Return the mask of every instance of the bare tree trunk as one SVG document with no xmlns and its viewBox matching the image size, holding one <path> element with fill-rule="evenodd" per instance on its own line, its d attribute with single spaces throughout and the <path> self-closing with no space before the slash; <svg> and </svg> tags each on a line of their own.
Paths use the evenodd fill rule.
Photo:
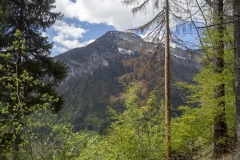
<svg viewBox="0 0 240 160">
<path fill-rule="evenodd" d="M 240 1 L 238 0 L 233 0 L 233 5 L 234 23 L 234 40 L 235 44 L 234 57 L 235 78 L 235 91 L 236 105 L 236 109 L 237 127 L 237 139 L 238 145 L 237 156 L 237 160 L 240 160 Z"/>
<path fill-rule="evenodd" d="M 225 113 L 225 102 L 223 98 L 224 98 L 225 94 L 225 84 L 221 84 L 215 88 L 215 97 L 217 100 L 222 99 L 218 102 L 217 107 L 217 112 L 214 119 L 214 158 L 217 158 L 223 154 L 228 152 L 227 151 L 226 145 L 227 139 L 227 127 Z M 215 48 L 216 48 L 217 53 L 215 57 L 214 64 L 214 72 L 217 74 L 221 74 L 224 68 L 224 57 L 223 59 L 224 53 L 224 42 L 223 40 L 224 36 L 223 15 L 223 0 L 215 0 L 214 3 L 213 7 L 214 17 L 214 21 L 216 24 L 220 24 L 221 25 L 216 25 L 216 29 L 218 34 L 218 36 Z"/>
<path fill-rule="evenodd" d="M 169 4 L 168 0 L 165 0 L 165 37 L 165 114 L 166 132 L 166 158 L 167 160 L 171 160 L 171 117 L 170 100 L 170 81 L 169 70 L 170 72 L 169 65 L 170 58 L 169 47 Z"/>
</svg>

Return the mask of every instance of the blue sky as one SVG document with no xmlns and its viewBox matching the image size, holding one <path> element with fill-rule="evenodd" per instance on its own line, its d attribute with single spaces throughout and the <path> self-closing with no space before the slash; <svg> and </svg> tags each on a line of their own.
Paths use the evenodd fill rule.
<svg viewBox="0 0 240 160">
<path fill-rule="evenodd" d="M 151 6 L 149 6 L 148 11 L 145 13 L 133 15 L 131 11 L 133 6 L 126 6 L 121 3 L 122 0 L 64 0 L 56 0 L 56 8 L 54 11 L 60 12 L 64 14 L 64 18 L 60 21 L 57 21 L 52 27 L 48 29 L 44 36 L 48 36 L 50 42 L 54 42 L 54 46 L 52 50 L 52 56 L 59 55 L 57 54 L 63 53 L 73 48 L 81 47 L 86 45 L 92 42 L 99 37 L 108 31 L 116 30 L 120 31 L 124 31 L 127 29 L 136 27 L 141 25 L 145 23 L 151 19 L 156 13 L 151 10 Z"/>
<path fill-rule="evenodd" d="M 99 37 L 108 31 L 116 30 L 123 31 L 129 28 L 135 27 L 140 25 L 146 22 L 153 17 L 154 14 L 152 13 L 145 15 L 140 14 L 133 17 L 131 11 L 131 7 L 127 7 L 122 4 L 120 0 L 98 0 L 100 1 L 92 0 L 56 0 L 56 8 L 54 11 L 60 12 L 64 14 L 64 18 L 60 21 L 58 21 L 50 28 L 47 31 L 44 35 L 49 37 L 49 41 L 54 42 L 54 47 L 52 50 L 52 56 L 54 56 L 69 50 L 73 48 L 81 47 L 92 42 Z"/>
<path fill-rule="evenodd" d="M 86 45 L 92 42 L 99 37 L 108 31 L 117 30 L 112 26 L 110 26 L 103 23 L 97 24 L 93 24 L 86 22 L 81 22 L 75 19 L 64 18 L 62 21 L 58 22 L 52 27 L 48 29 L 46 34 L 51 42 L 54 42 L 54 46 L 52 50 L 52 55 L 54 56 L 69 50 L 73 48 L 81 47 Z M 68 33 L 71 32 L 73 33 Z"/>
</svg>

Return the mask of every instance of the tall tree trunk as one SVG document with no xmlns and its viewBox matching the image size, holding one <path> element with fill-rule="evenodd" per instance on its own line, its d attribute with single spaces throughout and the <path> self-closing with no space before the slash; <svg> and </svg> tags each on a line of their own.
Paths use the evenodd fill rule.
<svg viewBox="0 0 240 160">
<path fill-rule="evenodd" d="M 165 0 L 165 62 L 164 60 L 165 64 L 165 114 L 166 132 L 166 158 L 167 160 L 171 160 L 171 117 L 170 100 L 170 73 L 169 64 L 170 59 L 169 46 L 169 4 L 168 0 Z"/>
<path fill-rule="evenodd" d="M 217 112 L 214 119 L 214 158 L 216 159 L 223 154 L 227 152 L 226 144 L 227 132 L 227 127 L 225 113 L 225 102 L 223 98 L 224 98 L 225 94 L 225 84 L 221 84 L 215 88 L 215 99 L 220 100 L 217 105 Z M 216 46 L 215 46 L 217 53 L 214 60 L 214 72 L 217 74 L 221 74 L 224 68 L 224 57 L 223 59 L 224 53 L 224 42 L 223 40 L 224 36 L 223 15 L 223 0 L 215 0 L 214 3 L 213 9 L 214 15 L 214 22 L 220 25 L 216 25 L 216 29 L 218 34 L 217 41 L 218 42 L 214 42 Z"/>
<path fill-rule="evenodd" d="M 20 108 L 17 108 L 15 118 L 16 122 L 14 125 L 13 123 L 14 129 L 13 131 L 15 138 L 13 141 L 13 160 L 19 160 L 19 146 L 21 142 L 21 131 L 18 130 L 19 125 L 20 125 L 21 121 L 21 117 L 22 117 Z M 21 65 L 22 53 L 21 49 L 20 49 L 16 51 L 16 69 L 17 77 L 19 80 L 22 73 Z M 19 16 L 17 29 L 19 29 L 21 33 L 23 33 L 24 23 L 24 0 L 21 0 L 21 4 Z M 20 90 L 20 86 L 18 85 L 16 86 L 17 94 L 18 94 Z M 16 104 L 19 104 L 18 97 L 16 97 Z M 25 125 L 23 124 L 21 124 L 21 125 Z M 15 95 L 18 96 L 20 95 Z"/>
<path fill-rule="evenodd" d="M 21 143 L 21 139 L 19 131 L 16 130 L 18 130 L 19 122 L 15 122 L 17 123 L 13 125 L 13 134 L 15 137 L 12 143 L 13 151 L 13 160 L 19 160 L 19 144 Z M 18 113 L 15 117 L 18 121 L 19 118 L 19 115 Z"/>
<path fill-rule="evenodd" d="M 238 149 L 237 154 L 238 152 L 237 159 L 238 160 L 240 160 L 240 1 L 238 0 L 233 0 L 233 5 L 234 23 L 234 40 L 235 44 L 234 57 L 235 78 L 235 91 L 236 105 L 236 109 L 237 127 L 237 135 Z"/>
</svg>

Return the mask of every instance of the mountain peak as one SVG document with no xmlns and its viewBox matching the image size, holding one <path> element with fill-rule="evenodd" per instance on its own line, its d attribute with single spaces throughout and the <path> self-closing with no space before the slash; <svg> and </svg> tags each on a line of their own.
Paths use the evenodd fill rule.
<svg viewBox="0 0 240 160">
<path fill-rule="evenodd" d="M 143 41 L 143 39 L 139 36 L 135 34 L 130 32 L 116 31 L 109 31 L 105 33 L 102 37 L 107 37 L 119 40 L 119 41 L 132 42 L 139 41 Z"/>
<path fill-rule="evenodd" d="M 139 54 L 139 45 L 145 44 L 141 37 L 135 34 L 126 32 L 113 31 L 109 31 L 99 38 L 92 43 L 84 47 L 78 48 L 73 49 L 55 57 L 55 59 L 65 62 L 69 67 L 69 72 L 67 80 L 73 77 L 81 77 L 82 75 L 90 73 L 99 68 L 104 67 L 109 67 L 109 64 L 112 62 L 116 63 L 117 62 L 121 63 L 123 59 L 133 58 Z M 131 44 L 132 42 L 136 42 L 135 45 Z M 125 46 L 127 42 L 130 45 Z"/>
</svg>

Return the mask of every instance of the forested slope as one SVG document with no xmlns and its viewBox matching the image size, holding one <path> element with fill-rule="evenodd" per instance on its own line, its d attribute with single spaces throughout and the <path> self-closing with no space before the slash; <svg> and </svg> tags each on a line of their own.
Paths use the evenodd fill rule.
<svg viewBox="0 0 240 160">
<path fill-rule="evenodd" d="M 66 104 L 60 115 L 62 122 L 70 122 L 73 124 L 76 131 L 83 129 L 93 129 L 97 131 L 102 131 L 109 123 L 109 116 L 107 111 L 109 107 L 121 112 L 125 109 L 124 105 L 121 103 L 115 103 L 117 104 L 110 103 L 110 98 L 118 96 L 124 89 L 125 84 L 119 82 L 118 78 L 125 74 L 133 71 L 133 67 L 129 66 L 128 67 L 123 65 L 123 61 L 129 60 L 140 56 L 144 53 L 142 48 L 148 48 L 148 50 L 153 49 L 155 45 L 145 41 L 140 37 L 132 33 L 119 32 L 115 31 L 112 31 L 105 34 L 92 43 L 85 47 L 73 49 L 54 58 L 63 62 L 69 66 L 69 74 L 67 80 L 58 87 L 58 92 L 64 95 L 66 100 Z M 192 82 L 191 78 L 196 74 L 199 68 L 199 64 L 195 60 L 199 52 L 192 53 L 176 48 L 171 48 L 172 56 L 172 76 L 174 80 L 172 84 L 178 81 Z M 181 104 L 183 104 L 183 97 L 179 93 L 175 87 L 172 91 L 173 95 L 172 97 L 173 105 L 175 109 Z M 175 110 L 173 114 L 174 115 L 179 112 Z M 164 93 L 158 93 L 162 95 Z"/>
</svg>

